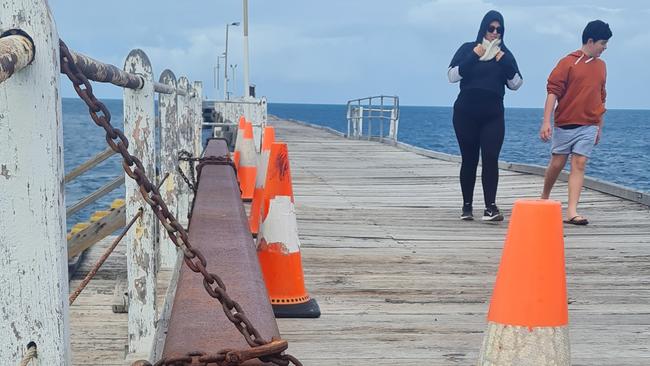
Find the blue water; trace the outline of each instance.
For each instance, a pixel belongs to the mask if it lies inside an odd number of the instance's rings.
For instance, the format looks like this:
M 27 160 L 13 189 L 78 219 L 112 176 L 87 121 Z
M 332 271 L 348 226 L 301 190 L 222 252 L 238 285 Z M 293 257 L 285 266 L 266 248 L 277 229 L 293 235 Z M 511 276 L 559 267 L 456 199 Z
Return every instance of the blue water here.
M 587 167 L 587 175 L 645 192 L 650 192 L 650 110 L 609 110 L 606 115 L 601 143 L 595 149 Z M 433 107 L 401 106 L 398 140 L 415 146 L 456 155 L 460 154 L 452 124 L 452 107 Z M 506 125 L 506 134 L 500 160 L 511 162 L 526 163 L 546 166 L 548 162 L 550 145 L 542 141 L 537 137 L 544 110 L 533 108 L 507 108 L 505 113 Z M 268 108 L 270 114 L 283 118 L 294 119 L 330 127 L 342 132 L 347 132 L 346 105 L 323 105 L 270 103 Z
M 607 114 L 602 142 L 596 148 L 587 168 L 588 175 L 650 193 L 650 110 L 610 110 Z M 400 114 L 399 140 L 420 147 L 457 155 L 459 151 L 451 122 L 451 107 L 423 107 L 401 106 Z M 65 173 L 107 148 L 103 130 L 95 125 L 88 115 L 88 108 L 78 99 L 63 99 L 64 143 Z M 547 165 L 549 145 L 541 142 L 537 136 L 542 109 L 506 109 L 506 135 L 501 157 L 504 161 Z M 284 118 L 294 119 L 330 127 L 339 131 L 347 132 L 346 105 L 318 105 L 269 103 L 269 113 Z M 120 157 L 114 156 L 65 186 L 66 204 L 70 206 L 85 196 L 122 174 Z M 119 188 L 99 200 L 96 204 L 68 217 L 68 229 L 74 223 L 86 220 L 93 211 L 107 208 L 113 199 L 123 197 L 123 188 Z M 115 127 L 122 128 L 122 100 L 104 100 L 112 115 L 112 122 Z

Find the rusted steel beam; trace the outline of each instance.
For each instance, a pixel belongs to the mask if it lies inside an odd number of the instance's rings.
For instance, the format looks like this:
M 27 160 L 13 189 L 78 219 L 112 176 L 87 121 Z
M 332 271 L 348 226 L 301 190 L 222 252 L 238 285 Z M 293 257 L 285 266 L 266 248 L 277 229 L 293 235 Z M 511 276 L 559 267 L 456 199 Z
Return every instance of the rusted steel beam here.
M 142 76 L 122 70 L 113 65 L 104 63 L 82 54 L 71 50 L 73 58 L 77 65 L 88 79 L 99 82 L 105 82 L 131 89 L 141 89 L 143 85 L 143 81 Z M 186 91 L 179 89 L 175 89 L 170 86 L 158 82 L 154 82 L 154 91 L 159 93 L 170 94 L 176 93 L 181 95 L 185 95 Z
M 165 94 L 175 94 L 184 96 L 186 95 L 186 91 L 181 89 L 178 89 L 170 85 L 168 85 L 164 83 L 158 82 L 154 82 L 154 91 L 158 93 Z
M 35 50 L 33 42 L 26 36 L 19 34 L 12 34 L 7 32 L 0 37 L 0 83 L 1 83 L 31 63 L 34 58 Z
M 279 337 L 279 333 L 261 274 L 254 243 L 249 229 L 236 178 L 233 169 L 227 165 L 205 165 L 202 170 L 190 225 L 189 237 L 193 247 L 200 249 L 207 261 L 207 270 L 220 276 L 224 282 L 229 296 L 241 305 L 247 317 L 260 333 L 263 338 L 269 340 L 273 337 Z M 164 347 L 163 357 L 174 357 L 184 355 L 191 351 L 215 352 L 225 349 L 245 349 L 249 347 L 240 333 L 224 314 L 221 305 L 206 292 L 200 275 L 193 273 L 185 264 L 181 270 Z M 221 156 L 227 153 L 227 146 L 223 140 L 210 140 L 206 149 L 205 156 Z M 258 360 L 250 360 L 243 365 L 267 365 Z
M 112 84 L 130 89 L 141 89 L 144 83 L 143 78 L 139 75 L 124 71 L 113 65 L 104 63 L 82 54 L 71 50 L 72 57 L 77 66 L 88 79 L 99 82 L 107 82 Z

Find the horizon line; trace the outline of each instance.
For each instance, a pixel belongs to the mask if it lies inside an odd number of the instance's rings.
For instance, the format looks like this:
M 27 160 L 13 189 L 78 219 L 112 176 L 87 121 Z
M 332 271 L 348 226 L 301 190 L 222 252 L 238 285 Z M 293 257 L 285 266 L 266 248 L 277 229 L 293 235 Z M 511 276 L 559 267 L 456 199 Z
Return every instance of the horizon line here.
M 267 104 L 278 104 L 317 105 L 345 106 L 348 103 L 329 103 L 299 102 L 285 102 L 287 101 L 272 102 L 267 100 Z M 453 108 L 453 105 L 418 105 L 400 104 L 400 107 L 408 107 L 441 108 Z M 614 107 L 610 108 L 607 108 L 607 110 L 618 110 L 641 111 L 650 111 L 650 108 L 634 107 Z M 543 107 L 511 106 L 506 106 L 505 109 L 543 109 Z M 71 97 L 62 97 L 62 99 L 73 99 L 80 100 L 78 97 L 75 96 Z M 101 98 L 107 100 L 116 100 L 122 101 L 122 98 Z

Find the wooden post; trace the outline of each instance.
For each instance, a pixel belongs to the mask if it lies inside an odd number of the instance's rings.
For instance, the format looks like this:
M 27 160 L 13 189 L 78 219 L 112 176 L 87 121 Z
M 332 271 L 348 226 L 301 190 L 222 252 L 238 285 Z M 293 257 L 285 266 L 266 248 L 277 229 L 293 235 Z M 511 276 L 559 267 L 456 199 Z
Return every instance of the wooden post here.
M 178 211 L 178 205 L 177 200 L 178 190 L 184 183 L 177 171 L 179 138 L 177 100 L 178 97 L 176 91 L 172 94 L 159 94 L 159 110 L 161 129 L 161 144 L 160 155 L 161 177 L 169 172 L 169 176 L 160 189 L 161 196 L 164 200 L 170 212 L 176 216 Z M 160 225 L 159 233 L 160 265 L 161 268 L 171 268 L 175 265 L 177 249 L 170 240 L 167 232 L 164 226 Z M 177 81 L 173 72 L 167 69 L 163 71 L 158 82 L 177 88 Z
M 202 105 L 202 81 L 194 81 L 193 85 L 195 93 L 193 93 L 193 117 L 192 126 L 194 146 L 194 156 L 198 157 L 201 155 L 203 146 L 202 145 L 202 124 L 203 120 Z
M 185 96 L 178 95 L 177 110 L 179 138 L 178 151 L 184 150 L 193 153 L 193 144 L 190 132 L 190 110 L 189 101 L 191 97 L 191 90 L 188 79 L 184 76 L 178 78 L 178 88 L 187 92 Z M 188 185 L 183 181 L 178 190 L 178 210 L 177 217 L 180 223 L 187 228 L 188 220 L 188 214 L 190 206 L 192 192 Z M 190 178 L 188 164 L 179 162 L 178 165 L 185 173 L 188 179 Z
M 144 213 L 127 234 L 127 264 L 129 307 L 128 314 L 128 348 L 130 353 L 140 353 L 149 352 L 155 333 L 156 305 L 155 287 L 156 283 L 155 261 L 156 257 L 155 248 L 155 218 L 151 209 L 142 197 L 136 182 L 127 175 L 125 184 L 126 188 L 126 217 L 130 220 L 140 208 L 144 208 Z M 149 59 L 142 50 L 137 49 L 130 52 L 125 62 L 124 71 L 141 75 L 144 80 L 143 88 L 138 90 L 124 88 L 124 126 L 125 134 L 130 141 L 129 152 L 141 160 L 147 175 L 152 181 L 155 173 L 154 134 L 154 97 L 152 69 Z
M 0 84 L 0 333 L 0 364 L 19 365 L 29 345 L 33 343 L 37 348 L 38 360 L 32 365 L 71 365 L 70 357 L 67 256 L 63 183 L 63 147 L 61 113 L 61 102 L 59 98 L 59 37 L 46 1 L 36 0 L 3 0 L 0 12 L 1 30 L 21 29 L 33 38 L 36 50 L 33 62 Z

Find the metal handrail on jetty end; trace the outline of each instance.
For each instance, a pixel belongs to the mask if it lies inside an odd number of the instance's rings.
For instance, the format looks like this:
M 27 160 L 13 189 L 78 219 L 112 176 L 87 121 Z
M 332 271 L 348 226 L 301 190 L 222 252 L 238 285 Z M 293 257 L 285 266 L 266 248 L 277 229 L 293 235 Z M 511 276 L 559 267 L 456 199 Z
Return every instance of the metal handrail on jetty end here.
M 374 139 L 382 140 L 386 139 L 390 140 L 393 144 L 397 142 L 397 138 L 399 123 L 399 98 L 396 96 L 390 96 L 381 95 L 349 100 L 347 103 L 347 138 L 360 139 L 364 137 L 369 140 Z M 388 134 L 384 136 L 384 125 L 388 121 Z M 373 133 L 373 124 L 378 124 L 378 132 Z M 364 133 L 364 122 L 368 124 Z
M 273 364 L 297 364 L 290 355 L 281 354 L 287 343 L 267 335 L 264 321 L 259 333 L 253 326 L 260 316 L 256 310 L 247 318 L 239 303 L 229 297 L 219 276 L 206 270 L 209 261 L 216 270 L 221 267 L 219 262 L 190 244 L 188 225 L 193 193 L 183 182 L 177 170 L 195 162 L 179 162 L 179 151 L 187 151 L 192 156 L 201 156 L 202 84 L 183 77 L 177 78 L 171 70 L 163 70 L 158 82 L 154 81 L 152 64 L 142 49 L 131 50 L 122 69 L 70 50 L 59 38 L 47 2 L 43 0 L 20 0 L 3 3 L 0 24 L 20 31 L 0 33 L 0 127 L 3 132 L 3 145 L 0 149 L 0 189 L 4 192 L 0 204 L 0 231 L 10 239 L 1 244 L 7 260 L 0 271 L 0 297 L 4 311 L 0 327 L 14 330 L 0 341 L 0 354 L 9 365 L 29 362 L 23 355 L 37 355 L 39 364 L 56 365 L 71 364 L 68 274 L 66 268 L 68 253 L 65 237 L 64 183 L 72 180 L 115 153 L 123 158 L 124 175 L 73 207 L 80 208 L 125 181 L 125 205 L 104 217 L 113 217 L 123 209 L 125 218 L 132 218 L 133 228 L 126 232 L 128 303 L 127 359 L 146 358 L 155 361 L 171 357 L 164 351 L 171 346 L 191 354 L 198 346 L 183 343 L 184 321 L 174 330 L 163 327 L 169 313 L 158 314 L 156 288 L 159 269 L 173 269 L 177 274 L 182 264 L 205 277 L 200 285 L 216 301 L 204 302 L 200 314 L 189 314 L 199 320 L 193 325 L 202 326 L 201 316 L 221 307 L 234 326 L 227 331 L 242 332 L 245 350 L 219 342 L 204 351 L 222 361 L 237 364 L 258 358 L 270 359 Z M 61 72 L 69 78 L 79 96 L 88 107 L 91 120 L 103 129 L 109 149 L 92 158 L 64 177 L 60 79 Z M 124 132 L 111 126 L 111 111 L 94 96 L 90 80 L 109 83 L 124 88 Z M 231 225 L 215 225 L 212 217 L 192 225 L 210 241 L 215 234 L 229 239 Z M 216 192 L 240 197 L 234 177 L 227 190 Z M 200 163 L 224 165 L 221 156 Z M 258 291 L 257 304 L 268 300 L 267 294 Z M 168 289 L 168 301 L 173 299 L 174 283 Z M 240 231 L 246 232 L 249 224 L 242 219 Z M 160 131 L 160 145 L 156 146 L 155 131 Z M 242 246 L 252 247 L 249 234 Z M 207 181 L 197 191 L 208 189 L 211 182 Z M 275 323 L 270 310 L 266 321 Z M 222 168 L 232 176 L 230 164 Z M 160 177 L 155 176 L 156 166 L 160 166 Z M 156 96 L 158 100 L 158 116 L 154 107 Z

